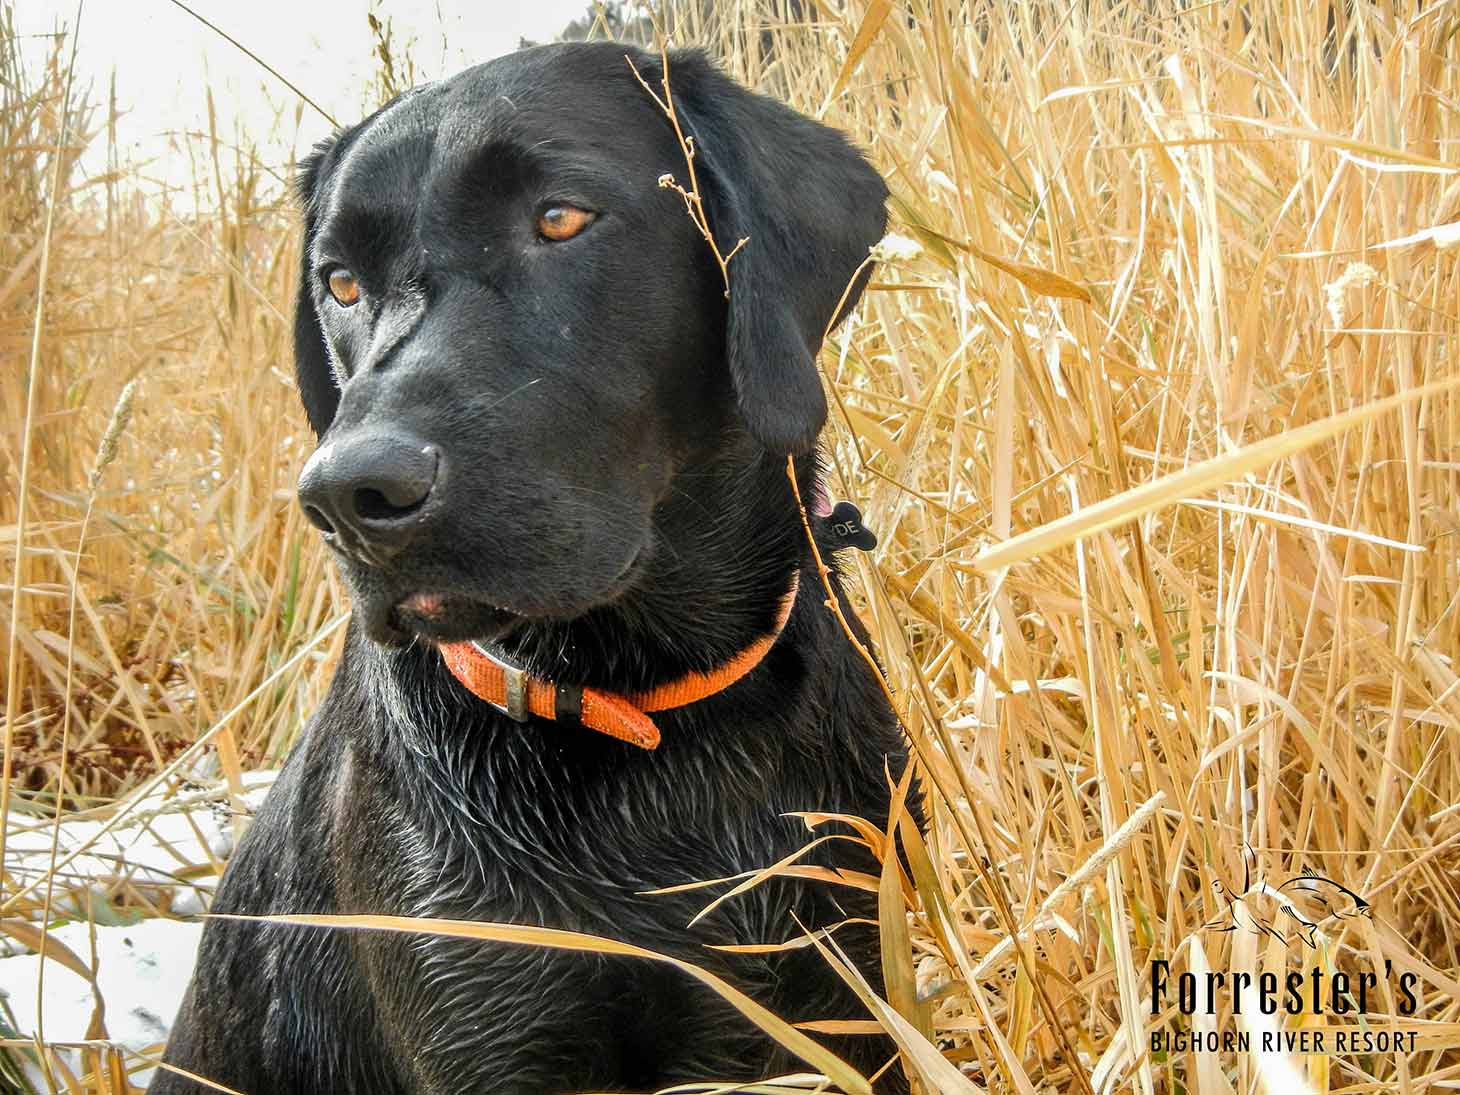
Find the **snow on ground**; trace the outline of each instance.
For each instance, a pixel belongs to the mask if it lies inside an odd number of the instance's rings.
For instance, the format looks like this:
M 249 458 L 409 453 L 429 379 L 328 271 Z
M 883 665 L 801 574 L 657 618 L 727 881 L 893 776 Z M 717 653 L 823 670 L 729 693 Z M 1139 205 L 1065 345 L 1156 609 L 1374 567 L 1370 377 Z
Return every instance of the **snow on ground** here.
M 123 819 L 108 831 L 108 816 L 67 818 L 62 823 L 56 861 L 59 867 L 73 851 L 80 853 L 57 871 L 56 890 L 63 900 L 52 907 L 84 916 L 87 889 L 115 892 L 118 887 L 134 886 L 170 900 L 172 911 L 184 916 L 203 912 L 218 871 L 199 872 L 197 868 L 218 867 L 232 850 L 235 824 L 256 810 L 277 774 L 271 770 L 245 774 L 242 794 L 233 806 L 222 789 L 186 792 L 168 797 L 156 793 L 127 802 Z M 21 818 L 13 814 L 6 840 L 6 865 L 12 877 L 25 885 L 44 877 L 51 863 L 52 823 L 46 818 Z
M 189 981 L 202 928 L 201 921 L 154 918 L 128 923 L 89 923 L 86 910 L 104 910 L 97 920 L 116 921 L 116 896 L 128 889 L 178 916 L 194 916 L 206 911 L 222 862 L 232 850 L 237 825 L 258 807 L 277 773 L 257 772 L 244 776 L 244 794 L 231 801 L 221 789 L 185 792 L 168 797 L 154 794 L 128 802 L 123 819 L 106 832 L 107 816 L 71 818 L 61 822 L 57 864 L 75 851 L 76 857 L 56 872 L 51 935 L 95 971 L 109 1039 L 133 1051 L 154 1054 L 164 1041 Z M 44 981 L 43 1038 L 50 1043 L 84 1040 L 94 1007 L 93 992 L 85 977 L 47 958 Z M 0 934 L 0 993 L 22 1037 L 37 1033 L 37 989 L 40 958 L 12 938 Z M 53 830 L 50 821 L 12 816 L 5 857 L 11 877 L 23 886 L 43 879 L 50 864 Z M 146 1075 L 139 1073 L 132 1081 L 146 1086 Z M 38 901 L 43 891 L 38 887 L 31 896 Z
M 97 986 L 106 1005 L 104 1017 L 109 1040 L 141 1054 L 155 1055 L 165 1041 L 190 977 L 202 928 L 202 922 L 149 919 L 130 925 L 95 926 Z M 55 961 L 47 960 L 43 988 L 44 1026 L 37 1025 L 37 987 L 40 959 L 35 953 L 0 959 L 0 988 L 22 1036 L 42 1031 L 46 1042 L 84 1041 L 95 1004 L 91 986 L 80 976 Z M 55 928 L 51 935 L 87 963 L 92 955 L 91 926 L 81 921 Z M 133 1082 L 144 1087 L 151 1072 L 134 1074 Z M 77 1063 L 73 1056 L 67 1062 L 74 1070 Z M 41 1078 L 32 1074 L 33 1085 Z

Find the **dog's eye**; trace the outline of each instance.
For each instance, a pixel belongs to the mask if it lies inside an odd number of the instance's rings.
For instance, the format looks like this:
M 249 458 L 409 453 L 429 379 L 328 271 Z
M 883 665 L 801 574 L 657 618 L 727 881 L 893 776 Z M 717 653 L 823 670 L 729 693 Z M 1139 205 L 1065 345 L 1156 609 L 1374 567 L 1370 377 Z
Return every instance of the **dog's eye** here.
M 343 307 L 350 307 L 358 301 L 360 294 L 359 282 L 351 271 L 343 267 L 335 267 L 327 274 L 327 284 L 329 291 L 337 303 Z
M 544 210 L 537 220 L 537 230 L 543 239 L 554 242 L 560 242 L 570 239 L 579 234 L 591 224 L 596 217 L 595 213 L 570 205 L 555 205 Z

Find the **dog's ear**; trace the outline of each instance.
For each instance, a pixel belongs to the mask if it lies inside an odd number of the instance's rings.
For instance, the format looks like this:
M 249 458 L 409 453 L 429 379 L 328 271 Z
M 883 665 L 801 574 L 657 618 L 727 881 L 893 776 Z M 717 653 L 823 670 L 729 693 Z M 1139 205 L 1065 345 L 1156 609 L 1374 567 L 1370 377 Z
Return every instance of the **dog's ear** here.
M 294 335 L 296 381 L 309 423 L 317 436 L 322 436 L 334 418 L 339 405 L 340 391 L 332 360 L 316 313 L 311 284 L 311 255 L 317 227 L 321 186 L 337 140 L 331 138 L 317 146 L 301 164 L 296 183 L 296 192 L 303 211 L 304 227 L 299 264 L 299 280 L 296 296 Z
M 741 413 L 751 433 L 770 450 L 804 452 L 813 447 L 828 411 L 814 360 L 826 331 L 856 304 L 871 269 L 863 261 L 885 230 L 887 189 L 878 173 L 844 136 L 732 81 L 699 51 L 683 50 L 669 53 L 670 85 L 681 127 L 693 137 L 696 171 L 710 226 L 722 254 L 728 254 L 742 237 L 748 241 L 729 263 L 727 358 Z M 662 95 L 660 60 L 641 54 L 636 66 L 655 92 Z M 672 173 L 683 186 L 690 185 L 681 162 Z

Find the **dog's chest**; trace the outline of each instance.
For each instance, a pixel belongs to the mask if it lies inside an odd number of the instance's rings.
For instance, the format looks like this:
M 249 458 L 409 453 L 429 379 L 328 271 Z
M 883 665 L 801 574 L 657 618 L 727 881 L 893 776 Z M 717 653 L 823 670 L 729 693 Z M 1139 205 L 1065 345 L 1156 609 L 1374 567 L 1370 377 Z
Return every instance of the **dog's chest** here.
M 352 811 L 340 835 L 338 892 L 343 910 L 554 928 L 620 941 L 705 968 L 758 997 L 776 982 L 763 959 L 716 952 L 714 945 L 779 942 L 800 934 L 794 918 L 813 926 L 846 918 L 817 889 L 776 880 L 726 902 L 691 928 L 690 921 L 733 883 L 666 893 L 656 891 L 702 880 L 726 879 L 770 864 L 812 839 L 802 824 L 738 787 L 727 798 L 722 779 L 713 798 L 681 770 L 675 796 L 621 771 L 615 783 L 556 785 L 550 798 L 528 779 L 510 795 L 491 780 L 455 784 L 404 800 L 388 781 L 370 780 L 347 797 Z M 730 1054 L 725 1061 L 703 1061 L 708 1076 L 734 1064 L 757 1071 L 766 1047 L 747 1030 L 735 1035 L 716 998 L 661 964 L 558 950 L 427 936 L 361 936 L 358 953 L 387 1038 L 410 1048 L 415 1067 L 458 1069 L 463 1061 L 489 1062 L 488 1071 L 520 1067 L 502 1058 L 501 1031 L 529 1014 L 543 1027 L 523 1042 L 582 1041 L 584 1059 L 622 1070 L 625 1054 L 653 1060 L 711 1045 Z M 453 1074 L 446 1088 L 466 1091 L 474 1081 Z
M 786 893 L 746 894 L 686 938 L 686 924 L 727 885 L 682 889 L 686 884 L 725 879 L 768 866 L 811 841 L 812 836 L 798 820 L 783 815 L 787 804 L 770 798 L 763 781 L 736 779 L 726 767 L 707 775 L 698 765 L 676 765 L 672 777 L 641 763 L 588 772 L 568 765 L 494 764 L 491 759 L 421 774 L 413 795 L 398 781 L 364 777 L 345 798 L 350 804 L 339 851 L 341 904 L 352 909 L 414 916 L 529 924 L 603 935 L 643 945 L 698 950 L 706 942 L 766 942 L 767 933 L 787 934 Z

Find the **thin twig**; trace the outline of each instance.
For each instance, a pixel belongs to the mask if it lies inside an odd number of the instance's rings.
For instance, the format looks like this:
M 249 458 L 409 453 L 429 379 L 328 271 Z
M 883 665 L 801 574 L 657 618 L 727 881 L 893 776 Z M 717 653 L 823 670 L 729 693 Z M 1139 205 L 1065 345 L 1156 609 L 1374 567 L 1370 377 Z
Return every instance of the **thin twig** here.
M 685 136 L 680 123 L 671 90 L 667 40 L 660 45 L 663 95 L 662 99 L 650 86 L 626 53 L 625 59 L 636 79 L 670 121 L 685 160 L 689 181 L 688 189 L 678 183 L 672 174 L 666 173 L 658 178 L 659 187 L 676 191 L 684 201 L 688 214 L 710 247 L 721 273 L 726 299 L 730 295 L 729 263 L 748 241 L 750 237 L 740 237 L 728 253 L 722 253 L 711 229 L 701 196 L 695 165 L 696 149 L 693 135 Z
M 41 1036 L 40 1026 L 44 1007 L 44 987 L 47 948 L 52 911 L 57 858 L 66 796 L 66 777 L 74 703 L 72 697 L 74 674 L 76 639 L 75 631 L 82 555 L 104 470 L 115 460 L 119 440 L 130 420 L 138 384 L 135 379 L 124 385 L 98 447 L 96 461 L 88 479 L 88 496 L 78 535 L 75 564 L 71 572 L 60 750 L 49 860 L 50 867 L 45 876 L 36 989 L 37 997 L 37 1035 Z M 88 1037 L 107 1037 L 103 1019 L 100 1030 L 88 1029 Z M 101 1001 L 93 976 L 92 990 L 99 1006 Z M 100 1005 L 94 1015 L 102 1014 Z
M 246 46 L 180 0 L 170 0 L 170 2 L 227 41 L 278 80 L 305 103 L 315 110 L 333 127 L 340 125 L 334 117 L 290 80 Z

